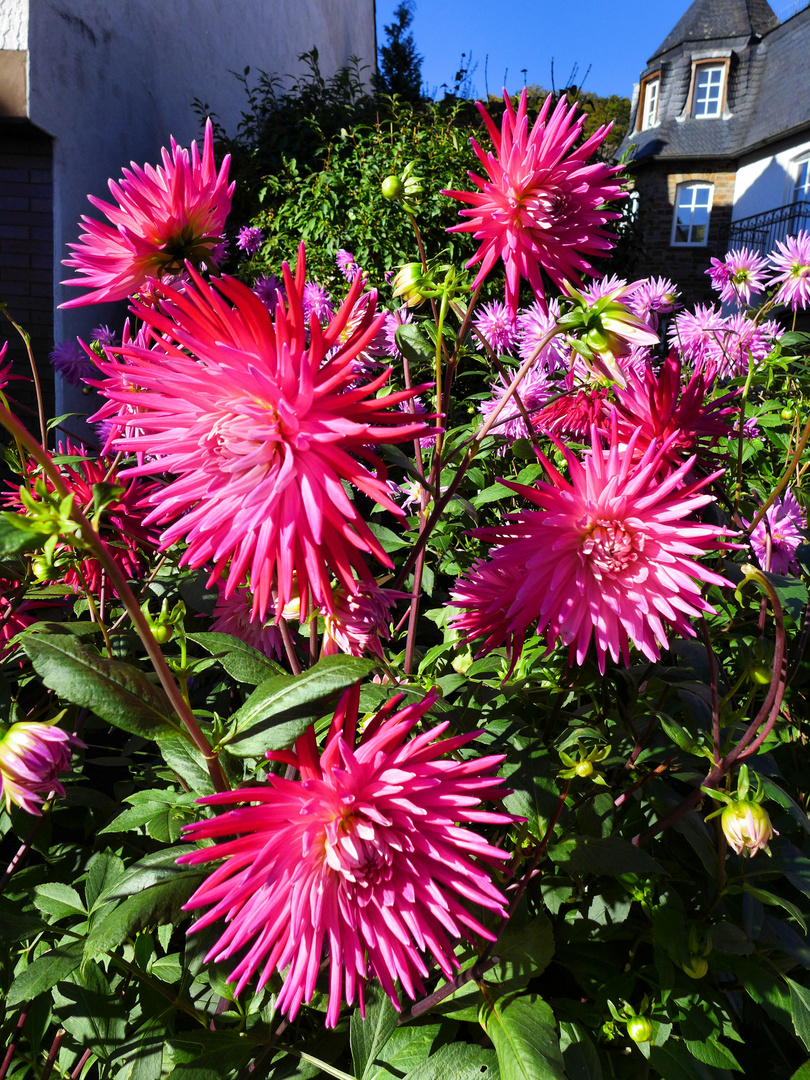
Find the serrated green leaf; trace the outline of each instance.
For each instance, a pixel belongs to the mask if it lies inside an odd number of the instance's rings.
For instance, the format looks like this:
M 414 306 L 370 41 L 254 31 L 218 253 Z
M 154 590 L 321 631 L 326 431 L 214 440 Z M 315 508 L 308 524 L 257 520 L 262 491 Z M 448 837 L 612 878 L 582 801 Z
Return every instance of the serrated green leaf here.
M 193 1036 L 170 1038 L 169 1046 L 175 1058 L 179 1056 L 186 1058 L 175 1065 L 164 1080 L 223 1080 L 223 1063 L 227 1062 L 229 1072 L 238 1069 L 245 1065 L 251 1056 L 258 1054 L 259 1048 L 252 1042 L 234 1033 L 212 1031 L 204 1033 L 195 1032 Z
M 262 757 L 267 750 L 285 749 L 295 741 L 324 709 L 327 699 L 336 698 L 339 693 L 368 674 L 374 666 L 373 661 L 347 656 L 333 656 L 320 661 L 313 667 L 297 676 L 281 676 L 273 677 L 261 683 L 232 718 L 235 731 L 225 739 L 228 752 L 237 757 Z
M 495 1048 L 503 1080 L 566 1080 L 555 1019 L 551 1009 L 539 995 L 513 996 L 482 1004 L 479 1016 L 480 1022 Z
M 25 940 L 48 929 L 50 924 L 34 915 L 20 912 L 18 903 L 13 903 L 5 898 L 0 897 L 0 942 L 9 943 Z
M 165 803 L 153 801 L 141 803 L 125 810 L 99 832 L 99 834 L 116 833 L 134 830 L 143 826 L 153 817 L 160 812 L 166 810 Z
M 361 1017 L 359 1009 L 353 1011 L 350 1023 L 350 1045 L 355 1076 L 360 1080 L 373 1070 L 375 1060 L 386 1044 L 397 1025 L 398 1015 L 387 994 L 378 985 L 372 985 L 367 993 L 365 1008 L 365 1018 Z
M 70 981 L 60 981 L 57 992 L 54 996 L 61 1023 L 81 1047 L 90 1049 L 94 1055 L 107 1063 L 122 1040 L 126 1027 L 126 1013 L 120 997 L 112 992 L 110 983 L 97 963 L 91 960 L 86 964 L 83 973 L 73 972 Z
M 810 1051 L 810 990 L 802 986 L 791 979 L 786 978 L 790 991 L 790 1001 L 791 1015 L 795 1031 L 804 1044 L 806 1049 Z
M 124 872 L 124 863 L 120 858 L 110 851 L 106 850 L 95 855 L 90 862 L 85 887 L 85 898 L 88 910 L 92 911 L 97 901 L 102 894 L 110 890 L 122 876 Z
M 408 323 L 397 327 L 395 336 L 397 346 L 402 354 L 414 365 L 432 364 L 434 355 L 434 349 L 431 343 L 417 323 Z
M 46 538 L 43 534 L 35 534 L 19 526 L 24 520 L 24 515 L 4 511 L 0 516 L 0 558 L 8 558 L 24 551 L 30 551 L 42 546 Z
M 280 665 L 249 644 L 229 634 L 214 632 L 196 632 L 186 634 L 189 639 L 199 644 L 210 653 L 218 658 L 226 672 L 240 682 L 255 686 L 274 674 L 281 674 L 285 671 Z
M 22 1002 L 27 1001 L 52 988 L 58 982 L 68 977 L 81 964 L 82 954 L 82 941 L 76 941 L 63 946 L 59 946 L 40 957 L 22 971 L 16 975 L 6 997 L 6 1006 L 10 1008 Z
M 159 748 L 164 761 L 181 779 L 196 796 L 200 796 L 213 793 L 214 787 L 210 774 L 204 764 L 204 760 L 196 746 L 185 740 L 161 740 Z
M 664 1045 L 650 1047 L 650 1064 L 660 1075 L 663 1080 L 717 1080 L 717 1074 L 708 1066 L 699 1061 L 690 1053 L 683 1042 L 671 1037 Z
M 688 1050 L 698 1061 L 716 1068 L 729 1069 L 742 1072 L 742 1068 L 730 1050 L 721 1043 L 715 1040 L 684 1040 Z
M 37 673 L 48 688 L 53 690 L 64 700 L 89 709 L 102 719 L 130 733 L 151 739 L 180 734 L 181 730 L 164 692 L 151 684 L 141 671 L 120 661 L 110 660 L 93 653 L 72 636 L 65 634 L 31 634 L 24 639 L 23 646 Z
M 172 984 L 179 982 L 183 974 L 183 969 L 179 954 L 175 953 L 161 957 L 155 958 L 148 967 L 148 972 L 155 977 L 167 983 Z
M 560 1043 L 565 1071 L 569 1080 L 604 1080 L 604 1074 L 598 1051 L 589 1036 L 583 1024 L 571 1022 L 560 1022 Z
M 415 1069 L 428 1059 L 433 1044 L 442 1028 L 440 1024 L 398 1026 L 392 1033 L 382 1050 L 378 1051 L 374 1058 L 367 1067 L 365 1080 L 396 1080 Z

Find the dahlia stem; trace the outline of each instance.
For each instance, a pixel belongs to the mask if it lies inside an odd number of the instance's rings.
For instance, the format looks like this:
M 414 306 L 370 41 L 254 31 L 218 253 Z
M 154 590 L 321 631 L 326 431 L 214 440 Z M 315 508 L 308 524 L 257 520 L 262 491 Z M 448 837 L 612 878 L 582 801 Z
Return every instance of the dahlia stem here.
M 721 761 L 720 745 L 721 738 L 720 717 L 720 710 L 717 665 L 705 617 L 701 615 L 701 628 L 708 659 L 711 691 L 712 713 L 713 750 L 715 766 Z
M 9 862 L 0 880 L 0 893 L 1 895 L 6 885 L 15 871 L 19 867 L 32 845 L 44 823 L 44 813 L 50 808 L 49 799 L 54 792 L 50 792 L 41 808 L 42 813 L 36 819 L 30 830 L 15 854 Z M 0 1080 L 2 1080 L 2 1074 L 0 1074 Z
M 744 438 L 744 425 L 747 400 L 755 365 L 749 364 L 748 375 L 741 394 L 740 409 L 738 424 L 738 437 L 735 492 L 734 497 L 734 510 L 737 511 L 742 493 L 742 465 Z
M 17 1045 L 15 1040 L 19 1038 L 28 1015 L 28 1006 L 24 1007 L 19 1016 L 14 1031 L 11 1036 L 6 1053 L 0 1066 L 0 1080 L 5 1080 L 9 1068 L 13 1059 L 14 1053 Z
M 285 619 L 282 617 L 277 624 L 281 635 L 285 650 L 293 675 L 297 675 L 301 674 L 302 670 L 300 663 L 296 654 L 290 631 Z
M 447 489 L 443 493 L 437 489 L 432 512 L 424 527 L 420 531 L 415 543 L 408 555 L 392 587 L 400 590 L 403 583 L 414 567 L 421 551 L 446 506 L 456 493 L 466 472 L 479 451 L 481 443 L 491 429 L 518 386 L 541 352 L 552 339 L 562 332 L 556 325 L 542 337 L 533 353 L 522 365 L 499 404 L 493 410 L 478 430 L 467 443 L 467 451 Z
M 60 1026 L 56 1033 L 50 1048 L 49 1053 L 42 1071 L 40 1075 L 40 1080 L 48 1080 L 58 1053 L 62 1042 L 66 1034 L 66 1030 Z
M 192 741 L 202 755 L 216 791 L 227 791 L 230 787 L 218 758 L 183 697 L 170 671 L 163 655 L 128 583 L 104 542 L 74 501 L 69 517 L 80 526 L 82 540 L 105 570 L 140 637 L 168 699 Z M 21 423 L 8 409 L 0 404 L 0 422 L 26 449 L 52 483 L 62 499 L 69 494 L 61 475 L 44 449 L 40 447 Z
M 37 368 L 30 342 L 30 336 L 10 315 L 5 304 L 0 301 L 0 308 L 8 320 L 22 338 L 29 358 L 35 390 L 41 437 L 41 444 L 43 449 L 47 449 L 47 425 L 45 414 L 43 397 Z
M 792 472 L 800 460 L 810 437 L 810 417 L 809 415 L 796 450 L 776 487 L 760 508 L 751 523 L 743 530 L 750 535 L 763 518 L 770 507 L 785 489 L 790 481 Z

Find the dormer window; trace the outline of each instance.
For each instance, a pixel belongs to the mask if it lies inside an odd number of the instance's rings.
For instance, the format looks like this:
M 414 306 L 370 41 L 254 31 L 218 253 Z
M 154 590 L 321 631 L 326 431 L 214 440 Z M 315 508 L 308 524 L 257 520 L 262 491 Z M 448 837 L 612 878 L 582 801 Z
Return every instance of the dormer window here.
M 639 110 L 637 122 L 637 129 L 641 131 L 646 130 L 654 126 L 657 122 L 660 84 L 660 72 L 656 72 L 642 80 L 639 98 Z
M 691 118 L 714 118 L 721 117 L 725 100 L 725 92 L 727 61 L 694 63 L 691 96 Z

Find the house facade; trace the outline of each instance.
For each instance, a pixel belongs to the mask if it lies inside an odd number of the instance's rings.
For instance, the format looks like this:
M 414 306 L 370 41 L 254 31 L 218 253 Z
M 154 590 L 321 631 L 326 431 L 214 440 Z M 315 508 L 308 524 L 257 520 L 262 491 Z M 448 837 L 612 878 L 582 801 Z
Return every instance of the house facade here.
M 317 45 L 322 72 L 328 76 L 355 55 L 373 66 L 376 54 L 374 0 L 128 0 L 124 3 L 89 0 L 1 0 L 0 5 L 0 296 L 16 320 L 28 329 L 41 367 L 55 342 L 88 335 L 99 323 L 120 324 L 122 308 L 112 306 L 59 310 L 58 305 L 71 295 L 59 282 L 70 275 L 59 262 L 69 254 L 67 244 L 78 240 L 80 215 L 94 212 L 86 194 L 108 198 L 107 179 L 118 178 L 129 161 L 157 163 L 172 134 L 185 147 L 200 134 L 200 120 L 191 106 L 196 97 L 212 107 L 229 133 L 236 130 L 247 99 L 233 72 L 252 70 L 295 74 L 302 70 L 297 58 Z M 10 326 L 0 327 L 0 347 L 6 339 L 22 374 L 27 364 L 23 346 Z M 56 413 L 82 407 L 80 402 L 60 398 L 65 389 L 57 387 Z
M 619 151 L 629 151 L 629 167 L 638 196 L 639 227 L 641 234 L 641 274 L 664 274 L 679 283 L 689 300 L 708 300 L 712 294 L 705 272 L 711 256 L 720 257 L 731 247 L 746 245 L 767 253 L 784 236 L 810 224 L 810 7 L 781 20 L 765 0 L 695 0 L 650 60 L 634 90 L 632 109 L 633 127 Z

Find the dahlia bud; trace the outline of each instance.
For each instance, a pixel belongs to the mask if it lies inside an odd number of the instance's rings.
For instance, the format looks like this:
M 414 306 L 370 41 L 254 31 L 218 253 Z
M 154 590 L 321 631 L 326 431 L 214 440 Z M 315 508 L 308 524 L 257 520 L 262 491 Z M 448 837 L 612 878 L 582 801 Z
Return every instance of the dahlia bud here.
M 433 282 L 431 276 L 425 274 L 420 263 L 405 263 L 399 270 L 393 279 L 393 295 L 402 297 L 405 305 L 410 308 L 416 308 L 426 300 L 425 289 L 433 288 Z
M 593 366 L 596 373 L 606 380 L 624 386 L 625 379 L 617 362 L 618 357 L 628 355 L 635 346 L 652 346 L 659 342 L 659 336 L 621 301 L 634 291 L 635 285 L 617 287 L 595 301 L 566 284 L 566 289 L 574 305 L 560 318 L 558 325 L 569 331 L 568 343 Z
M 0 735 L 0 791 L 4 797 L 7 812 L 11 811 L 12 804 L 16 804 L 29 814 L 41 817 L 41 805 L 49 793 L 65 794 L 63 785 L 57 780 L 58 774 L 70 768 L 72 748 L 85 746 L 81 741 L 51 724 L 38 722 L 20 722 L 12 725 Z
M 769 855 L 768 841 L 777 834 L 773 828 L 767 811 L 760 803 L 747 799 L 738 799 L 725 804 L 721 814 L 721 825 L 725 836 L 729 844 L 737 854 L 745 853 L 752 856 L 763 849 Z

